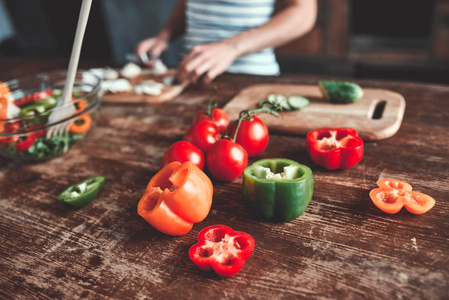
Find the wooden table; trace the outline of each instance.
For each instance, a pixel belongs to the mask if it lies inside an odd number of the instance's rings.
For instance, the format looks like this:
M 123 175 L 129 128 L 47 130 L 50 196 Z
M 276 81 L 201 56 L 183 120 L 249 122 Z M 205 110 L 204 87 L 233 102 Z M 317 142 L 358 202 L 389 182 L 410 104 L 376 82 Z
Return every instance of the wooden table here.
M 315 188 L 312 201 L 304 214 L 291 222 L 283 223 L 264 222 L 256 218 L 241 200 L 241 177 L 230 183 L 214 182 L 214 197 L 211 212 L 203 222 L 195 224 L 192 231 L 182 237 L 172 237 L 159 233 L 137 214 L 137 204 L 149 180 L 158 170 L 162 154 L 173 142 L 181 140 L 197 111 L 205 106 L 212 90 L 210 86 L 192 86 L 172 102 L 155 105 L 103 105 L 98 126 L 90 137 L 63 157 L 39 164 L 21 164 L 0 158 L 0 298 L 46 299 L 103 298 L 130 299 L 224 298 L 261 299 L 295 298 L 382 299 L 447 299 L 449 295 L 449 86 L 377 81 L 357 81 L 365 87 L 380 87 L 400 92 L 408 102 L 400 131 L 390 139 L 366 143 L 362 162 L 347 171 L 327 171 L 314 165 L 305 152 L 305 137 L 271 135 L 268 147 L 261 156 L 250 160 L 273 157 L 285 157 L 310 166 L 314 172 Z M 213 224 L 224 224 L 253 235 L 256 242 L 256 249 L 240 273 L 234 277 L 225 279 L 198 269 L 190 260 L 187 253 L 201 229 Z M 387 215 L 374 206 L 368 195 L 378 179 L 390 177 L 408 181 L 416 190 L 433 196 L 437 202 L 434 208 L 424 215 L 413 215 L 404 210 L 394 215 Z M 96 200 L 82 209 L 72 209 L 54 198 L 67 186 L 97 174 L 106 176 L 106 184 Z M 278 78 L 224 75 L 215 82 L 219 91 L 217 100 L 221 107 L 240 90 L 254 83 L 278 82 L 303 84 L 316 82 L 317 77 L 282 76 Z M 65 66 L 64 62 L 11 61 L 3 59 L 1 63 L 0 78 L 9 79 L 22 71 L 44 71 Z

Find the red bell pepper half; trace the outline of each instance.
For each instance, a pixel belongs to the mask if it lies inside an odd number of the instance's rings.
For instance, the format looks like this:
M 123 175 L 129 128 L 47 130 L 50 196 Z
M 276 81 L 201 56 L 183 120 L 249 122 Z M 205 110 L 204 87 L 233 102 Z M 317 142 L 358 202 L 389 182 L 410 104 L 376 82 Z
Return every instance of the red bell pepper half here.
M 333 129 L 327 128 L 323 128 L 312 131 L 307 134 L 307 141 L 306 145 L 308 153 L 314 163 L 323 167 L 329 170 L 342 169 L 349 169 L 360 161 L 363 156 L 363 141 L 357 134 L 356 130 L 349 128 L 337 128 Z
M 248 233 L 234 231 L 230 227 L 222 225 L 214 225 L 203 229 L 198 236 L 199 242 L 191 247 L 189 251 L 189 255 L 191 259 L 201 270 L 208 271 L 213 269 L 218 276 L 227 277 L 231 277 L 240 271 L 244 265 L 247 258 L 251 257 L 255 244 L 254 240 Z

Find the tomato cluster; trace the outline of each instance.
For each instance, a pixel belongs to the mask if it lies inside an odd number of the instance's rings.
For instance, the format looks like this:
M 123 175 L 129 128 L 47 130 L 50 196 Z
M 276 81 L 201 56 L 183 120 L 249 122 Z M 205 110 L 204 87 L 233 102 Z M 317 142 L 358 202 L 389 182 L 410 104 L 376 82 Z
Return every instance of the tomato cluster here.
M 248 157 L 256 156 L 262 153 L 268 145 L 269 135 L 268 129 L 262 120 L 249 111 L 241 113 L 239 119 L 231 122 L 227 114 L 223 109 L 217 108 L 211 109 L 211 104 L 209 101 L 209 109 L 198 113 L 195 117 L 193 123 L 186 132 L 182 141 L 177 142 L 170 146 L 164 155 L 162 160 L 161 167 L 162 167 L 173 161 L 185 162 L 190 161 L 203 170 L 206 164 L 210 174 L 216 179 L 222 181 L 232 181 L 241 175 L 246 167 L 248 162 Z

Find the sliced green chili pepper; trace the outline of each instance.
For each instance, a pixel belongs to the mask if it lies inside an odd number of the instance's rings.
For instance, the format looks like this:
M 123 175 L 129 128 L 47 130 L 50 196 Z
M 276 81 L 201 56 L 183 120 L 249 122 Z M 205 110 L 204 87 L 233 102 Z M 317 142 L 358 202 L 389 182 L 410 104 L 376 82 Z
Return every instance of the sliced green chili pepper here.
M 50 110 L 56 107 L 56 100 L 52 98 L 45 98 L 47 99 L 42 99 L 29 104 L 23 107 L 20 112 L 19 116 L 29 120 L 33 125 L 39 124 L 46 123 L 50 114 Z
M 266 219 L 280 221 L 289 221 L 298 217 L 304 212 L 311 200 L 313 193 L 313 188 L 314 184 L 312 172 L 310 168 L 291 160 L 277 158 L 279 159 L 261 159 L 245 169 L 243 180 L 243 198 L 251 209 Z
M 57 101 L 52 98 L 49 98 L 45 99 L 39 100 L 29 104 L 21 109 L 19 116 L 33 116 L 38 114 L 42 114 L 48 110 L 52 109 L 56 106 L 56 102 Z
M 103 186 L 106 177 L 100 176 L 95 176 L 81 182 L 71 186 L 61 193 L 57 198 L 57 199 L 65 202 L 75 207 L 80 208 L 86 205 L 96 198 L 96 197 Z

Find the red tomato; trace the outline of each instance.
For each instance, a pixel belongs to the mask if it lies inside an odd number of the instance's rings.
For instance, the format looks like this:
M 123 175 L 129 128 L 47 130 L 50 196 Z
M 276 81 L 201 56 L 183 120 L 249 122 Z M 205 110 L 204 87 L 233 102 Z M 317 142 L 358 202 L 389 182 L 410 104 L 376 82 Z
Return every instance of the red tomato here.
M 191 143 L 186 141 L 178 141 L 173 144 L 168 148 L 163 157 L 161 164 L 161 168 L 174 161 L 179 161 L 177 162 L 183 163 L 189 161 L 191 162 L 199 168 L 203 170 L 204 169 L 205 161 L 204 155 L 200 149 Z
M 247 152 L 249 157 L 257 156 L 265 150 L 268 144 L 269 136 L 268 128 L 260 118 L 255 117 L 250 121 L 244 120 L 242 121 L 236 138 L 236 142 L 241 145 Z M 234 137 L 235 131 L 238 123 L 237 122 L 230 125 L 228 134 L 231 138 Z
M 227 114 L 224 110 L 219 108 L 216 108 L 212 110 L 212 116 L 208 116 L 207 114 L 207 110 L 198 113 L 194 119 L 194 123 L 196 123 L 203 120 L 207 120 L 212 121 L 216 124 L 218 129 L 221 134 L 225 133 L 226 129 L 226 128 L 230 122 L 229 118 Z
M 215 179 L 222 181 L 232 181 L 241 175 L 246 167 L 248 162 L 248 155 L 245 149 L 240 145 L 227 139 L 220 139 L 210 148 L 206 156 L 206 162 L 210 172 Z
M 217 127 L 214 122 L 205 120 L 194 124 L 190 127 L 184 136 L 184 140 L 189 142 L 197 146 L 202 152 L 206 153 L 212 145 L 216 142 L 219 132 Z

